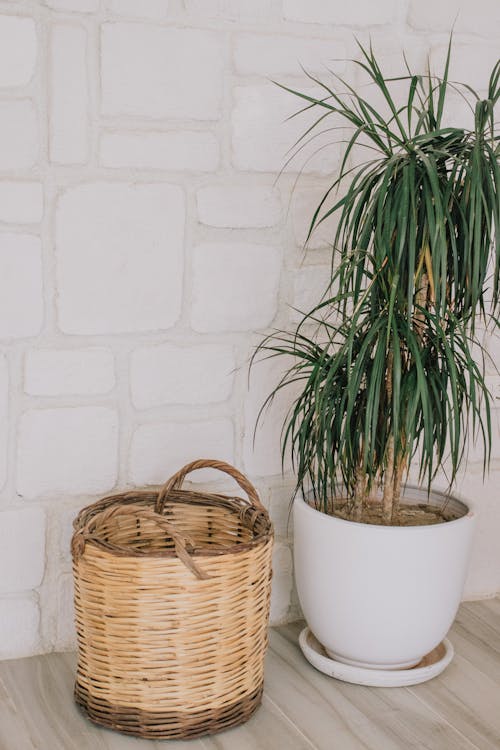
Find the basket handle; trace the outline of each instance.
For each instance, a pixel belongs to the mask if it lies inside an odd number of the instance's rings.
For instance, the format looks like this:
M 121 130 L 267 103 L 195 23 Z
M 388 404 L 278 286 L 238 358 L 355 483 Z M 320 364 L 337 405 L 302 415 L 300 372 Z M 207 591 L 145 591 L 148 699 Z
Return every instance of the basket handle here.
M 188 551 L 188 546 L 194 546 L 189 538 L 181 535 L 171 522 L 151 509 L 139 505 L 131 504 L 126 506 L 122 505 L 112 506 L 99 514 L 101 521 L 106 521 L 116 515 L 130 514 L 135 517 L 139 516 L 150 519 L 163 529 L 173 540 L 176 554 L 183 564 L 200 580 L 212 578 L 198 566 Z M 85 543 L 95 539 L 92 529 L 92 522 L 95 518 L 91 518 L 86 524 L 73 535 L 72 544 L 72 552 L 76 562 L 80 559 L 84 551 Z
M 225 473 L 232 477 L 246 493 L 251 504 L 256 510 L 265 511 L 255 488 L 247 478 L 230 464 L 225 462 L 211 459 L 199 459 L 188 464 L 181 469 L 168 480 L 163 486 L 159 492 L 155 505 L 155 511 L 160 514 L 162 513 L 166 499 L 171 490 L 180 489 L 185 478 L 192 471 L 204 468 L 212 468 Z

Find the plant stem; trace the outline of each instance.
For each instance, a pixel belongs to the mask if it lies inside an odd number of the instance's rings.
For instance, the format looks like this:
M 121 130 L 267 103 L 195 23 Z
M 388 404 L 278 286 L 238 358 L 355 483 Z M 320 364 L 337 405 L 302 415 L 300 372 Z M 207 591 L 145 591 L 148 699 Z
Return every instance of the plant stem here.
M 391 515 L 391 524 L 396 525 L 399 512 L 402 485 L 402 481 L 405 465 L 405 460 L 398 460 L 394 473 L 393 493 L 393 497 Z
M 384 487 L 382 505 L 382 520 L 384 524 L 389 525 L 391 521 L 394 498 L 394 437 L 392 430 L 388 440 L 387 451 L 387 463 L 384 474 Z M 386 395 L 387 409 L 389 409 L 392 399 L 392 379 L 393 361 L 394 355 L 392 350 L 390 350 L 387 357 L 386 384 Z
M 357 471 L 354 499 L 354 504 L 352 516 L 354 521 L 361 521 L 364 508 L 366 504 L 367 486 L 367 479 L 366 474 L 363 470 L 361 464 Z
M 387 465 L 385 471 L 385 476 L 382 506 L 382 521 L 384 525 L 390 525 L 393 512 L 394 494 L 394 437 L 391 435 L 388 442 L 387 455 Z
M 424 272 L 421 277 L 421 285 L 417 293 L 415 303 L 421 308 L 428 308 L 428 300 L 429 282 L 427 274 Z M 420 309 L 415 313 L 415 329 L 420 342 L 423 343 L 425 327 L 425 313 Z

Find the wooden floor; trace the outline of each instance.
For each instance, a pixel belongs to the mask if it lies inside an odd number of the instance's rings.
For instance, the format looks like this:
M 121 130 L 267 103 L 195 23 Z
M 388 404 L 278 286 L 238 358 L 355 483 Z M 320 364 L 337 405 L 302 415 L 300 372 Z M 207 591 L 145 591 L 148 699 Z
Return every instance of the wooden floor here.
M 442 675 L 425 684 L 409 688 L 369 688 L 340 683 L 319 673 L 305 661 L 297 645 L 300 624 L 273 629 L 267 658 L 265 695 L 262 707 L 246 725 L 215 736 L 187 742 L 157 742 L 135 739 L 95 727 L 83 717 L 72 701 L 75 654 L 54 654 L 0 663 L 0 750 L 154 750 L 158 748 L 174 750 L 405 750 L 413 748 L 421 750 L 500 750 L 500 599 L 463 604 L 450 636 L 457 652 L 454 661 Z

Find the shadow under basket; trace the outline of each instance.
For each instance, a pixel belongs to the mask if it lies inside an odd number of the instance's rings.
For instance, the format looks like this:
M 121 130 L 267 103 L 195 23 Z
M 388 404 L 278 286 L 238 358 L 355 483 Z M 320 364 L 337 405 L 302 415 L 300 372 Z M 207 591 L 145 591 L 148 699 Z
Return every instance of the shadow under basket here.
M 260 704 L 263 686 L 264 655 L 267 647 L 273 534 L 270 519 L 251 483 L 231 466 L 218 461 L 202 460 L 189 464 L 171 478 L 160 491 L 138 490 L 107 497 L 82 510 L 75 521 L 72 544 L 78 653 L 75 699 L 91 720 L 106 727 L 145 738 L 189 738 L 217 732 L 245 722 Z M 248 495 L 248 499 L 181 489 L 188 472 L 209 466 L 231 475 Z

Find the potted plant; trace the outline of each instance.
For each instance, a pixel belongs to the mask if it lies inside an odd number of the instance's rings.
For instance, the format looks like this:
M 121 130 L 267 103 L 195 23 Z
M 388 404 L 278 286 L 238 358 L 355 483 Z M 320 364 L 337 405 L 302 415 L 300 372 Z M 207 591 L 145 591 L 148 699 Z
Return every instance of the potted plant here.
M 301 150 L 325 127 L 350 126 L 339 171 L 313 215 L 309 235 L 329 216 L 337 217 L 328 290 L 314 308 L 303 315 L 295 330 L 273 332 L 256 350 L 266 356 L 291 358 L 282 380 L 268 398 L 292 384 L 298 389 L 281 434 L 283 455 L 291 448 L 298 491 L 294 506 L 294 563 L 300 603 L 311 631 L 334 661 L 364 670 L 408 670 L 441 643 L 454 619 L 463 592 L 474 517 L 467 505 L 450 495 L 431 489 L 438 471 L 445 471 L 451 487 L 467 455 L 469 441 L 480 441 L 487 469 L 491 447 L 490 396 L 484 378 L 484 357 L 478 325 L 484 326 L 498 309 L 500 272 L 500 148 L 493 112 L 500 95 L 500 60 L 493 69 L 484 100 L 469 87 L 452 83 L 449 78 L 451 39 L 442 77 L 415 75 L 408 69 L 397 79 L 385 79 L 373 50 L 360 45 L 360 66 L 377 92 L 378 106 L 340 78 L 333 86 L 309 76 L 320 88 L 318 97 L 283 87 L 303 101 L 303 109 L 318 114 L 297 146 Z M 471 126 L 442 124 L 450 88 L 467 98 L 471 106 Z M 397 103 L 390 90 L 394 81 L 408 89 L 403 104 Z M 409 470 L 418 474 L 418 487 L 407 484 Z

